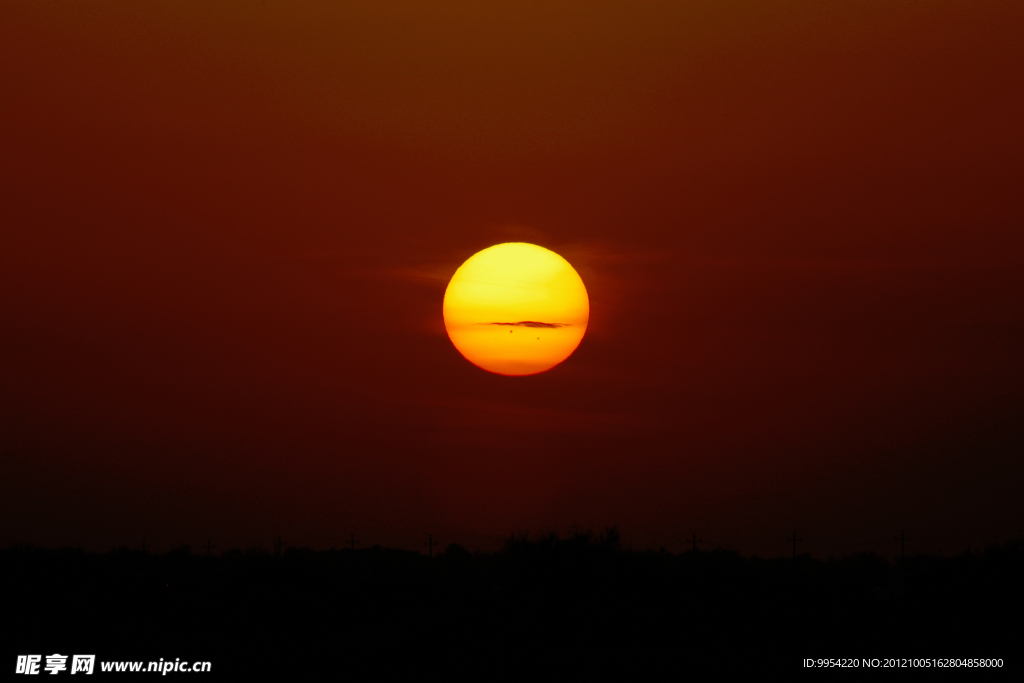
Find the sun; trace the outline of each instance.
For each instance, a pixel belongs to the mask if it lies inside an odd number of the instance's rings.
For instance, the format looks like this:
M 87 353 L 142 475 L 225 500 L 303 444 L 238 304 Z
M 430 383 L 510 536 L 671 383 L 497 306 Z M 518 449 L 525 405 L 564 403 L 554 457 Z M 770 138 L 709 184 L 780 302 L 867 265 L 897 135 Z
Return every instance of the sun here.
M 465 261 L 451 278 L 444 295 L 443 314 L 446 330 L 456 349 L 468 360 L 484 370 L 503 375 L 531 375 L 549 370 L 570 356 L 582 340 L 589 320 L 589 299 L 583 282 L 576 270 L 560 255 L 543 247 L 527 243 L 503 243 L 482 250 Z

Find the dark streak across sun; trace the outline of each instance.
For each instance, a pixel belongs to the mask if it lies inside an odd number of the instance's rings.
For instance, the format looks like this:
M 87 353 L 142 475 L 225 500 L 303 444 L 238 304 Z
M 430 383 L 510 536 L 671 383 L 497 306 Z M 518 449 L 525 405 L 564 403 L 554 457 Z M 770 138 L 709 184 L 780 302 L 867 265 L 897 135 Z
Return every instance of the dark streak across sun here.
M 558 323 L 550 323 L 531 321 L 522 321 L 518 322 L 503 322 L 481 323 L 482 324 L 505 326 L 513 326 L 535 328 L 557 328 L 566 326 L 570 326 L 568 324 Z

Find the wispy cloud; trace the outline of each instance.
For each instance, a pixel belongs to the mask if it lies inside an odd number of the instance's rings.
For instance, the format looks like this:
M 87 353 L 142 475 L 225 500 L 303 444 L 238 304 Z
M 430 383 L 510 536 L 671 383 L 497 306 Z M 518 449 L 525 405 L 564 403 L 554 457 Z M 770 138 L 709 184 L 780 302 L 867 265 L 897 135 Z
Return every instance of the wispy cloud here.
M 538 328 L 558 328 L 568 326 L 571 324 L 561 323 L 551 323 L 531 321 L 521 321 L 519 322 L 503 322 L 477 323 L 483 325 L 493 325 L 519 327 Z

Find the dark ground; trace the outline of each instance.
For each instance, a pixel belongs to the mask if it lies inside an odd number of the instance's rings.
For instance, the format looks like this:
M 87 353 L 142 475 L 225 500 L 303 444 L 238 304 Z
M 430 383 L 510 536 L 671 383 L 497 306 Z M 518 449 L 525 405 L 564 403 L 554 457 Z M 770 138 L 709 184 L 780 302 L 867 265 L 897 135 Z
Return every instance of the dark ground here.
M 286 678 L 312 671 L 371 678 L 396 670 L 502 680 L 523 680 L 558 671 L 633 674 L 666 666 L 678 674 L 742 669 L 754 672 L 801 672 L 806 658 L 1003 658 L 1003 672 L 1019 669 L 1024 601 L 1024 544 L 1019 542 L 946 558 L 915 556 L 894 564 L 869 553 L 825 562 L 801 555 L 794 559 L 745 559 L 726 551 L 689 553 L 633 552 L 620 549 L 614 531 L 609 534 L 510 541 L 496 554 L 473 554 L 454 544 L 432 559 L 418 553 L 380 548 L 319 552 L 294 547 L 280 554 L 233 551 L 208 557 L 185 549 L 160 555 L 122 548 L 104 554 L 16 547 L 1 551 L 7 657 L 12 668 L 17 654 L 97 654 L 97 661 L 174 659 L 211 661 L 215 678 L 270 672 Z

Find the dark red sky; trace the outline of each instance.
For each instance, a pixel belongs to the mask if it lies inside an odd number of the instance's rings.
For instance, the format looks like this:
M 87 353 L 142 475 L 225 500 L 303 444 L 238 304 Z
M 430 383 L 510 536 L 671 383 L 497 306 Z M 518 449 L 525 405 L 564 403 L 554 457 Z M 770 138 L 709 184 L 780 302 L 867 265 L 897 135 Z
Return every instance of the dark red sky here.
M 868 549 L 891 555 L 902 527 L 912 549 L 951 551 L 1016 536 L 1024 526 L 1024 229 L 1024 5 L 1017 1 L 559 2 L 118 2 L 5 2 L 0 10 L 0 224 L 0 540 L 104 549 L 117 544 L 268 546 L 277 535 L 297 545 L 340 546 L 353 531 L 362 542 L 418 549 L 427 536 L 487 550 L 510 532 L 617 526 L 634 546 L 680 549 L 692 529 L 710 546 L 771 555 L 788 552 L 785 536 L 796 528 L 805 549 L 823 556 Z M 472 252 L 501 241 L 532 241 L 562 253 L 580 271 L 592 297 L 591 329 L 575 355 L 550 373 L 518 379 L 486 374 L 462 359 L 445 336 L 440 308 L 446 280 Z

